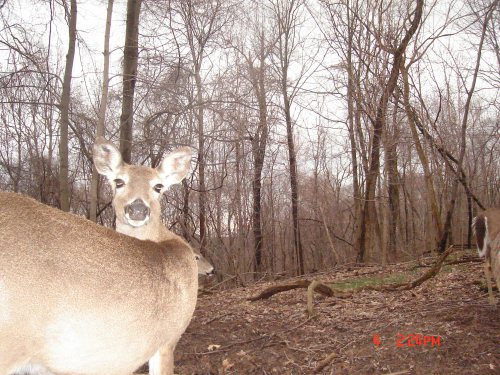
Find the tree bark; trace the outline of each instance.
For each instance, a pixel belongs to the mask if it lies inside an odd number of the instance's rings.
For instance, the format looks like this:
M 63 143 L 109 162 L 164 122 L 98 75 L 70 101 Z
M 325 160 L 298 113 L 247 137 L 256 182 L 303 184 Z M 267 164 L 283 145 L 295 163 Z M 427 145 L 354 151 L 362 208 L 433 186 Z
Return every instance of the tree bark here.
M 359 250 L 357 260 L 364 263 L 367 245 L 367 232 L 371 230 L 376 223 L 374 222 L 377 218 L 375 202 L 375 196 L 376 182 L 379 174 L 380 164 L 380 146 L 381 140 L 385 126 L 385 117 L 389 99 L 393 92 L 396 86 L 399 73 L 399 68 L 407 45 L 419 26 L 422 15 L 423 5 L 423 0 L 417 0 L 414 16 L 410 27 L 406 33 L 401 43 L 394 53 L 394 60 L 392 66 L 390 75 L 377 107 L 376 117 L 373 126 L 373 138 L 371 148 L 369 169 L 366 180 L 365 197 L 360 228 Z
M 288 73 L 291 54 L 292 54 L 296 23 L 296 13 L 301 5 L 300 2 L 291 1 L 285 4 L 275 3 L 275 13 L 278 24 L 279 39 L 278 42 L 279 46 L 280 80 L 281 92 L 283 99 L 283 110 L 285 117 L 290 175 L 291 199 L 294 251 L 297 261 L 297 271 L 299 275 L 304 274 L 304 260 L 299 221 L 298 215 L 299 207 L 299 198 L 296 155 L 291 114 L 291 97 L 288 92 Z
M 282 90 L 284 102 L 284 109 L 287 133 L 287 141 L 289 158 L 290 180 L 291 191 L 292 211 L 294 241 L 294 247 L 296 252 L 298 264 L 298 274 L 300 275 L 304 274 L 304 261 L 300 230 L 298 215 L 299 197 L 298 187 L 296 155 L 295 146 L 293 138 L 293 133 L 290 109 L 290 102 L 287 94 L 286 81 L 286 74 L 282 84 Z
M 127 7 L 126 28 L 124 52 L 123 81 L 123 92 L 122 111 L 120 119 L 120 150 L 124 162 L 131 163 L 131 156 L 133 136 L 133 120 L 134 100 L 135 86 L 137 77 L 138 55 L 139 18 L 142 0 L 127 0 Z
M 398 241 L 398 229 L 400 221 L 399 187 L 400 185 L 398 169 L 398 161 L 397 146 L 399 139 L 399 128 L 397 118 L 397 111 L 393 110 L 392 132 L 387 132 L 385 139 L 385 166 L 387 177 L 388 207 L 388 212 L 386 225 L 388 226 L 387 231 L 387 241 L 383 241 L 383 245 L 387 244 L 387 257 L 384 261 L 394 261 L 398 257 L 396 252 Z M 395 94 L 395 101 L 398 102 L 398 91 Z M 384 266 L 387 263 L 383 262 Z
M 359 179 L 359 172 L 356 142 L 356 111 L 355 107 L 356 103 L 356 92 L 359 87 L 356 83 L 357 81 L 354 75 L 355 70 L 353 65 L 352 52 L 354 45 L 353 39 L 354 33 L 353 21 L 351 18 L 351 8 L 347 9 L 348 29 L 348 45 L 346 54 L 347 60 L 347 72 L 348 76 L 347 93 L 348 115 L 348 128 L 350 145 L 352 169 L 353 181 L 352 187 L 353 191 L 354 205 L 353 239 L 359 240 L 360 234 L 360 225 L 362 209 L 361 202 L 361 193 Z M 359 249 L 359 243 L 354 246 Z
M 59 155 L 60 160 L 59 183 L 59 197 L 61 210 L 68 212 L 70 210 L 69 187 L 69 169 L 68 140 L 69 118 L 69 109 L 71 93 L 71 82 L 75 51 L 76 39 L 77 11 L 77 4 L 76 0 L 70 0 L 70 10 L 68 11 L 66 2 L 64 2 L 65 11 L 68 18 L 69 41 L 68 50 L 66 57 L 65 71 L 64 75 L 60 106 L 61 113 L 60 122 L 60 132 Z
M 267 108 L 267 103 L 265 87 L 265 62 L 266 54 L 264 48 L 264 37 L 263 32 L 260 39 L 259 64 L 258 70 L 254 68 L 249 60 L 249 71 L 254 91 L 258 102 L 259 114 L 259 121 L 257 129 L 252 140 L 252 151 L 254 162 L 254 171 L 252 183 L 252 194 L 253 198 L 252 217 L 252 222 L 254 241 L 255 265 L 255 272 L 261 271 L 262 255 L 262 250 L 264 246 L 263 240 L 261 220 L 262 213 L 261 212 L 261 188 L 262 172 L 264 164 L 265 154 L 268 137 Z
M 110 53 L 109 49 L 110 33 L 114 0 L 108 0 L 105 32 L 104 41 L 104 47 L 103 56 L 104 60 L 103 65 L 103 84 L 100 102 L 99 106 L 98 121 L 96 129 L 96 138 L 100 136 L 104 136 L 105 130 L 105 123 L 109 86 L 109 59 Z M 92 173 L 92 177 L 90 191 L 90 196 L 89 219 L 94 222 L 97 222 L 97 208 L 99 175 L 94 165 L 93 164 Z
M 188 183 L 185 178 L 182 182 L 182 194 L 183 198 L 182 213 L 182 225 L 183 237 L 190 243 L 192 238 L 192 234 L 189 229 L 190 227 L 189 223 L 190 219 L 189 208 L 190 198 L 189 200 L 190 192 Z
M 200 59 L 200 63 L 195 65 L 195 72 L 194 72 L 196 87 L 196 99 L 198 107 L 195 111 L 196 115 L 198 134 L 198 162 L 199 194 L 199 212 L 200 252 L 204 254 L 206 243 L 206 199 L 207 197 L 205 177 L 205 142 L 204 119 L 204 112 L 203 95 L 202 91 L 203 87 L 200 73 L 201 65 L 201 57 Z

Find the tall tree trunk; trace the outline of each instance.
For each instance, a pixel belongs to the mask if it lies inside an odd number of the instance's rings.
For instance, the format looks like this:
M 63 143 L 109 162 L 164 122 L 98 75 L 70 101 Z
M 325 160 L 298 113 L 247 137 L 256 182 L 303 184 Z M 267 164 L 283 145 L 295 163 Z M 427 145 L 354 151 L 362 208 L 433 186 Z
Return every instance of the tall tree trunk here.
M 353 190 L 354 206 L 353 237 L 355 240 L 359 240 L 360 233 L 359 232 L 362 208 L 361 203 L 361 190 L 360 190 L 357 152 L 356 141 L 356 111 L 355 107 L 356 99 L 356 79 L 354 75 L 355 70 L 353 64 L 352 57 L 354 30 L 353 21 L 351 17 L 351 8 L 347 9 L 347 15 L 349 28 L 348 33 L 347 64 L 348 81 L 347 90 L 348 118 L 348 127 L 351 155 L 353 182 L 352 186 Z M 355 244 L 355 248 L 359 248 L 359 243 Z
M 264 154 L 260 152 L 260 147 L 256 145 L 252 144 L 254 157 L 254 173 L 252 183 L 252 194 L 253 198 L 252 217 L 253 234 L 254 238 L 255 268 L 255 272 L 261 271 L 263 240 L 261 221 L 261 181 L 264 158 Z M 253 143 L 257 143 L 254 139 Z
M 252 151 L 254 162 L 254 173 L 252 183 L 252 194 L 253 198 L 252 217 L 253 234 L 254 238 L 255 268 L 256 272 L 261 270 L 262 254 L 262 250 L 264 246 L 262 233 L 261 190 L 262 170 L 263 170 L 266 148 L 268 137 L 267 103 L 265 87 L 265 62 L 266 54 L 264 50 L 264 36 L 262 32 L 260 40 L 261 43 L 259 55 L 259 67 L 257 71 L 249 62 L 249 69 L 255 94 L 257 98 L 259 110 L 259 120 L 258 127 L 252 139 Z
M 472 199 L 471 195 L 469 193 L 465 193 L 467 194 L 467 204 L 468 212 L 467 241 L 467 248 L 469 249 L 471 248 L 472 236 L 472 230 L 473 218 Z
M 68 19 L 69 40 L 68 51 L 66 57 L 65 71 L 64 75 L 62 92 L 60 106 L 61 113 L 60 122 L 60 133 L 59 154 L 60 162 L 59 185 L 60 190 L 59 192 L 60 206 L 61 210 L 68 212 L 70 210 L 69 189 L 69 167 L 68 144 L 69 114 L 69 110 L 71 91 L 71 83 L 76 41 L 77 7 L 77 0 L 70 0 L 70 10 L 68 10 L 66 1 L 64 4 L 66 15 Z
M 234 201 L 236 214 L 236 236 L 235 257 L 241 258 L 245 252 L 246 246 L 245 241 L 244 218 L 242 198 L 243 194 L 243 187 L 242 189 L 244 179 L 242 169 L 242 165 L 244 170 L 244 159 L 245 151 L 244 144 L 236 141 L 235 150 L 235 155 L 236 159 L 235 163 L 236 183 L 235 196 Z M 242 124 L 242 116 L 238 108 L 238 123 Z M 240 270 L 235 265 L 235 274 L 241 274 Z
M 204 254 L 206 243 L 206 204 L 207 194 L 205 178 L 205 142 L 204 119 L 204 112 L 203 95 L 202 91 L 203 87 L 202 81 L 200 73 L 201 67 L 201 60 L 195 67 L 195 72 L 194 72 L 196 87 L 196 101 L 198 106 L 195 110 L 198 130 L 198 168 L 199 176 L 198 174 L 199 182 L 199 221 L 200 243 L 200 252 Z
M 286 81 L 286 75 L 285 73 L 282 83 L 282 91 L 284 103 L 284 109 L 287 134 L 287 140 L 289 160 L 291 196 L 293 231 L 293 241 L 298 263 L 298 274 L 302 276 L 305 272 L 304 267 L 304 260 L 298 213 L 299 199 L 296 155 L 290 109 L 290 101 L 287 92 Z
M 98 121 L 96 129 L 96 138 L 105 134 L 105 126 L 106 110 L 108 98 L 109 84 L 109 59 L 110 53 L 109 49 L 110 33 L 114 0 L 108 0 L 105 32 L 104 41 L 104 47 L 103 56 L 104 60 L 103 65 L 104 65 L 103 72 L 103 86 L 99 106 Z M 90 200 L 89 217 L 91 221 L 96 222 L 97 220 L 97 208 L 99 175 L 94 165 L 93 164 L 92 173 L 92 177 L 90 191 Z
M 122 111 L 120 119 L 120 150 L 124 162 L 131 163 L 131 155 L 133 136 L 133 120 L 134 98 L 136 80 L 137 76 L 138 50 L 139 18 L 142 0 L 127 0 L 126 30 L 124 52 L 123 81 L 123 88 Z
M 220 3 L 216 2 L 214 7 L 207 14 L 199 11 L 197 1 L 186 1 L 179 2 L 181 16 L 183 20 L 185 29 L 185 34 L 191 55 L 196 89 L 196 96 L 194 100 L 194 114 L 196 122 L 198 135 L 198 186 L 199 208 L 199 222 L 200 252 L 203 254 L 205 250 L 207 239 L 207 192 L 205 175 L 206 163 L 205 158 L 206 154 L 204 120 L 204 113 L 206 105 L 204 102 L 203 90 L 204 84 L 202 80 L 201 71 L 205 57 L 207 44 L 216 31 L 217 33 L 216 22 L 220 9 Z
M 385 161 L 384 165 L 385 169 L 387 188 L 387 209 L 384 208 L 383 214 L 384 220 L 384 226 L 382 231 L 384 239 L 381 243 L 383 252 L 382 263 L 385 266 L 387 262 L 396 260 L 397 256 L 396 252 L 398 241 L 398 229 L 400 222 L 399 207 L 399 190 L 400 182 L 398 170 L 397 145 L 399 140 L 398 113 L 396 106 L 393 111 L 391 126 L 388 126 L 384 139 Z M 399 92 L 395 91 L 393 100 L 397 103 L 399 100 Z
M 427 156 L 417 133 L 417 124 L 418 120 L 415 115 L 416 115 L 411 106 L 409 98 L 410 88 L 409 89 L 408 69 L 402 61 L 401 67 L 401 71 L 403 83 L 403 100 L 408 122 L 415 145 L 417 153 L 423 169 L 426 189 L 426 196 L 429 202 L 431 209 L 433 221 L 436 229 L 437 238 L 441 238 L 442 234 L 442 222 L 431 173 Z M 434 245 L 437 242 L 434 238 Z
M 460 147 L 460 151 L 457 164 L 457 174 L 455 179 L 453 180 L 449 202 L 444 225 L 442 237 L 439 244 L 438 251 L 439 253 L 443 253 L 446 249 L 447 242 L 451 232 L 451 223 L 458 192 L 458 186 L 460 181 L 459 172 L 462 168 L 466 149 L 466 134 L 469 111 L 472 98 L 475 88 L 480 65 L 483 45 L 488 24 L 493 13 L 499 2 L 500 1 L 496 0 L 489 7 L 486 12 L 482 27 L 482 31 L 478 48 L 477 57 L 471 87 L 469 88 L 464 110 L 461 127 Z
M 291 99 L 292 95 L 288 93 L 289 84 L 288 79 L 288 72 L 290 64 L 290 60 L 294 47 L 297 22 L 297 13 L 302 5 L 301 1 L 293 1 L 285 2 L 275 1 L 273 5 L 279 33 L 278 46 L 281 92 L 283 99 L 283 110 L 285 117 L 290 175 L 291 199 L 293 235 L 294 254 L 297 260 L 297 271 L 299 275 L 304 274 L 304 260 L 299 221 L 298 215 L 299 205 L 299 198 L 296 156 L 291 115 Z
M 190 243 L 192 238 L 191 231 L 189 230 L 190 226 L 189 223 L 190 219 L 189 208 L 189 203 L 190 189 L 188 183 L 185 178 L 182 182 L 183 201 L 182 210 L 182 225 L 183 237 Z
M 369 169 L 366 180 L 365 196 L 360 231 L 358 261 L 363 262 L 365 259 L 365 255 L 367 247 L 367 232 L 371 233 L 377 219 L 375 199 L 376 182 L 379 174 L 380 164 L 380 145 L 386 121 L 385 117 L 389 99 L 392 95 L 396 86 L 399 73 L 399 68 L 407 45 L 419 26 L 422 15 L 423 5 L 423 0 L 417 0 L 416 8 L 413 14 L 414 16 L 410 27 L 406 33 L 401 43 L 394 53 L 394 59 L 389 78 L 379 101 L 377 108 L 376 117 L 373 126 L 373 138 L 371 148 Z
M 398 226 L 400 222 L 399 212 L 400 208 L 399 201 L 399 180 L 397 154 L 397 144 L 399 137 L 399 132 L 397 128 L 397 121 L 394 117 L 393 124 L 394 129 L 392 133 L 385 137 L 385 166 L 387 174 L 388 206 L 386 225 L 388 225 L 387 236 L 387 250 L 388 260 L 393 261 L 397 258 L 396 250 L 398 241 Z M 394 111 L 395 115 L 396 117 L 396 111 Z

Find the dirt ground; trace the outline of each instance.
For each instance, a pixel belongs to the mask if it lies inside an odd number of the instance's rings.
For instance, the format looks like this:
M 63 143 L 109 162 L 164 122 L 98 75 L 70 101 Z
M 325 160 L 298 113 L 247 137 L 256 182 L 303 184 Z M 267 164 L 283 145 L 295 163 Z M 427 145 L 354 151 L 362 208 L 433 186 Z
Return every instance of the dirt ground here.
M 469 261 L 470 253 L 460 252 L 451 255 L 446 261 L 456 260 L 460 263 L 444 266 L 438 275 L 413 290 L 394 292 L 362 291 L 344 299 L 315 294 L 314 315 L 309 317 L 306 310 L 307 294 L 305 289 L 297 289 L 277 294 L 268 299 L 251 302 L 247 300 L 269 286 L 290 282 L 298 279 L 285 279 L 222 291 L 214 289 L 213 294 L 201 296 L 191 324 L 176 348 L 176 374 L 448 374 L 500 374 L 500 297 L 496 291 L 497 305 L 492 307 L 488 302 L 482 263 Z M 388 266 L 384 269 L 378 266 L 361 267 L 357 266 L 338 268 L 329 273 L 307 275 L 306 279 L 333 282 L 405 276 L 410 281 L 422 274 L 435 259 L 427 258 L 419 264 L 415 262 Z

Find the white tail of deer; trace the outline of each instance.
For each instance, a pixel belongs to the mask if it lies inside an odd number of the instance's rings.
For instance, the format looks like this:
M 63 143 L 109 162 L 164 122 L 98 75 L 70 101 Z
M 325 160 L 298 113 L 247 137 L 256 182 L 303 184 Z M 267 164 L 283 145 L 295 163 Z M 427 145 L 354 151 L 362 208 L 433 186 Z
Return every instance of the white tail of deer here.
M 488 287 L 489 299 L 490 303 L 494 305 L 495 301 L 492 290 L 491 277 L 491 272 L 492 270 L 499 292 L 500 290 L 500 209 L 494 208 L 485 211 L 477 215 L 474 219 L 473 224 L 473 228 L 476 239 L 479 256 L 485 258 L 485 267 L 484 269 Z
M 171 185 L 179 183 L 185 178 L 189 171 L 192 157 L 192 150 L 188 147 L 182 147 L 177 149 L 165 156 L 158 168 L 152 168 L 144 166 L 132 165 L 123 162 L 120 152 L 114 145 L 102 137 L 98 137 L 95 142 L 93 150 L 94 163 L 98 172 L 107 178 L 113 189 L 114 195 L 112 203 L 116 214 L 116 231 L 140 239 L 158 242 L 179 237 L 166 228 L 161 219 L 161 212 L 160 199 L 162 195 Z M 208 275 L 213 274 L 213 267 L 199 252 L 195 251 L 198 262 L 199 274 Z
M 196 262 L 191 247 L 177 236 L 158 243 L 132 238 L 79 217 L 44 205 L 30 198 L 13 193 L 0 192 L 0 374 L 4 375 L 19 372 L 42 370 L 57 374 L 128 375 L 151 357 L 160 365 L 153 368 L 155 374 L 173 374 L 173 351 L 179 338 L 188 326 L 196 305 L 198 283 Z

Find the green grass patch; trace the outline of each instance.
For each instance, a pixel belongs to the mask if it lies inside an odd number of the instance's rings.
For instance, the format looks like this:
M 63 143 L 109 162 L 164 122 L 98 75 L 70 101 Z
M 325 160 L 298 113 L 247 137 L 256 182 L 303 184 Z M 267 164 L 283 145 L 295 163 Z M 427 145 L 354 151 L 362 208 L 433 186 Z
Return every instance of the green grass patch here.
M 440 272 L 444 273 L 448 273 L 452 272 L 454 265 L 443 265 L 440 271 Z
M 331 284 L 329 285 L 333 288 L 340 291 L 344 291 L 353 290 L 368 286 L 389 285 L 387 284 L 401 283 L 407 281 L 408 278 L 403 274 L 393 274 L 393 275 L 365 277 L 348 280 Z

